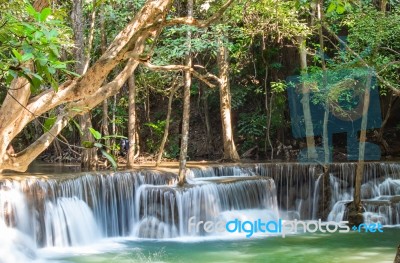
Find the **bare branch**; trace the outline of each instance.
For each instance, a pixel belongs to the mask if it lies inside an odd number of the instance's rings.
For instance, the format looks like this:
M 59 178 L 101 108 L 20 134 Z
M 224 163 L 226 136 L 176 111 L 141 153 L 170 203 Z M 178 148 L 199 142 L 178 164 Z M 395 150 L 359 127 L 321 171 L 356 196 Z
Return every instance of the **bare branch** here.
M 203 75 L 195 71 L 194 69 L 184 65 L 164 65 L 166 66 L 155 65 L 148 62 L 142 62 L 141 64 L 148 68 L 152 70 L 159 71 L 180 71 L 178 70 L 186 71 L 190 71 L 193 76 L 202 81 L 211 88 L 215 88 L 216 85 L 211 83 L 208 79 L 208 78 L 212 78 L 218 81 L 219 84 L 219 80 L 215 75 L 208 73 L 205 75 Z
M 206 27 L 210 25 L 213 22 L 220 18 L 227 9 L 233 2 L 235 0 L 228 0 L 221 8 L 208 19 L 206 20 L 197 20 L 192 17 L 184 17 L 174 18 L 167 21 L 166 20 L 165 26 L 182 25 L 190 25 L 198 27 Z
M 206 71 L 206 73 L 202 75 L 204 76 L 204 77 L 212 79 L 218 82 L 219 85 L 221 82 L 220 78 L 217 76 L 213 74 Z M 204 66 L 200 65 L 195 65 L 192 67 L 199 68 L 206 70 L 206 68 Z
M 185 71 L 189 70 L 190 71 L 193 69 L 189 67 L 184 65 L 167 65 L 163 66 L 159 65 L 155 65 L 149 62 L 142 62 L 141 64 L 148 68 L 152 70 L 159 71 L 177 71 L 181 70 Z
M 390 51 L 398 55 L 400 55 L 400 52 L 399 52 L 388 47 L 383 47 L 379 48 L 382 49 Z

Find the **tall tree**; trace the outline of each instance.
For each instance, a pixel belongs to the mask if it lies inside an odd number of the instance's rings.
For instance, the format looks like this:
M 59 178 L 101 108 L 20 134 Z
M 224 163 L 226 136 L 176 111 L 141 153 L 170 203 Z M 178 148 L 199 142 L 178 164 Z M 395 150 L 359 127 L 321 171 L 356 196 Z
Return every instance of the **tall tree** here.
M 136 98 L 136 94 L 135 75 L 133 74 L 129 77 L 128 82 L 129 91 L 128 100 L 129 110 L 128 115 L 129 113 L 128 120 L 128 143 L 129 141 L 128 147 L 129 145 L 127 156 L 127 161 L 128 167 L 132 168 L 134 166 L 136 150 Z
M 354 186 L 353 202 L 351 204 L 349 214 L 349 223 L 352 225 L 360 225 L 363 221 L 363 210 L 361 200 L 361 188 L 364 170 L 365 162 L 365 153 L 366 135 L 367 129 L 368 113 L 370 98 L 370 89 L 372 76 L 370 71 L 369 73 L 365 84 L 362 114 L 361 126 L 359 142 L 359 153 L 358 160 L 355 177 Z
M 182 125 L 180 152 L 179 163 L 179 180 L 178 184 L 181 186 L 185 183 L 186 179 L 186 167 L 188 146 L 189 134 L 190 112 L 190 92 L 192 80 L 190 71 L 186 70 L 184 73 L 184 83 L 183 102 Z M 191 45 L 191 41 L 192 35 L 190 29 L 187 33 L 187 37 L 188 53 L 186 56 L 186 66 L 190 68 L 192 67 Z M 193 0 L 188 0 L 187 5 L 187 19 L 190 20 L 193 18 Z
M 76 60 L 75 69 L 78 74 L 82 75 L 86 72 L 89 62 L 90 54 L 90 49 L 85 57 L 84 32 L 84 28 L 83 5 L 83 0 L 77 0 L 73 2 L 71 16 L 72 24 L 74 33 L 75 51 L 75 58 Z M 90 111 L 85 113 L 79 117 L 79 121 L 81 133 L 81 144 L 85 144 L 83 143 L 86 142 L 94 143 L 94 139 L 89 130 L 92 126 Z M 81 155 L 81 166 L 86 169 L 95 169 L 97 165 L 97 148 L 91 148 L 83 149 Z M 95 14 L 95 8 L 93 5 L 93 14 Z M 95 15 L 92 15 L 92 19 L 95 20 Z M 92 39 L 92 35 L 89 35 L 89 39 Z M 95 21 L 92 21 L 93 26 Z M 91 43 L 88 43 L 90 47 Z
M 227 47 L 222 38 L 218 38 L 218 46 L 217 61 L 219 70 L 220 96 L 220 111 L 221 115 L 223 148 L 224 148 L 223 155 L 223 160 L 236 162 L 240 160 L 240 158 L 238 154 L 235 146 L 232 126 L 231 111 L 231 96 L 229 78 L 229 55 Z
M 315 160 L 318 158 L 315 146 L 315 141 L 314 136 L 313 125 L 310 107 L 310 89 L 308 85 L 302 82 L 302 99 L 301 101 L 303 110 L 305 126 L 306 137 L 307 149 L 307 160 Z M 307 56 L 306 41 L 304 37 L 299 37 L 298 39 L 299 45 L 300 67 L 302 74 L 307 74 Z

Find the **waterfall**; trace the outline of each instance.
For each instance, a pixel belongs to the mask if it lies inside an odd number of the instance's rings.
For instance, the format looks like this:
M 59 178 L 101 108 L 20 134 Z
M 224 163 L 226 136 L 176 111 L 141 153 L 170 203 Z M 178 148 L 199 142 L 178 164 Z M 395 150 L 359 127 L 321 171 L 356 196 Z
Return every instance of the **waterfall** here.
M 318 212 L 321 172 L 319 165 L 313 164 L 290 163 L 276 164 L 248 164 L 241 167 L 218 165 L 210 167 L 192 169 L 192 177 L 197 178 L 205 177 L 238 176 L 253 176 L 256 174 L 272 178 L 276 184 L 278 204 L 279 208 L 284 216 L 289 219 L 300 219 L 305 220 L 316 219 Z M 366 222 L 380 222 L 384 224 L 393 225 L 400 224 L 399 217 L 400 189 L 399 185 L 400 175 L 400 164 L 394 163 L 366 163 L 365 166 L 361 190 L 362 200 L 365 211 L 364 215 Z M 331 210 L 328 216 L 328 220 L 333 220 L 338 221 L 345 220 L 346 210 L 346 206 L 353 198 L 355 175 L 357 163 L 334 163 L 329 165 L 330 175 L 329 179 L 331 190 Z
M 35 237 L 35 229 L 33 223 L 33 215 L 29 210 L 26 199 L 20 190 L 19 185 L 7 180 L 6 180 L 0 183 L 0 231 L 1 235 L 0 240 L 0 262 L 10 263 L 19 262 L 28 262 L 33 261 L 36 257 L 36 246 L 34 241 Z
M 47 201 L 45 205 L 45 227 L 47 246 L 74 246 L 87 244 L 99 238 L 100 229 L 98 227 L 92 212 L 85 202 L 75 197 L 71 198 L 59 197 L 55 203 L 53 202 Z
M 209 180 L 202 178 L 195 183 L 184 188 L 144 185 L 141 186 L 138 192 L 137 205 L 138 224 L 133 234 L 140 237 L 157 238 L 169 238 L 179 236 L 193 236 L 205 233 L 197 233 L 195 228 L 189 228 L 189 219 L 193 217 L 193 223 L 196 224 L 201 221 L 211 221 L 215 222 L 220 219 L 224 211 L 240 210 L 256 208 L 261 210 L 278 212 L 275 186 L 273 180 L 266 178 L 241 179 L 224 177 L 222 180 Z
M 4 223 L 7 227 L 11 227 L 32 238 L 38 247 L 53 246 L 59 247 L 66 246 L 75 246 L 89 243 L 102 237 L 128 236 L 132 231 L 132 227 L 135 222 L 135 192 L 142 184 L 163 185 L 170 185 L 176 182 L 176 175 L 172 173 L 145 170 L 134 172 L 102 173 L 83 173 L 60 177 L 56 179 L 36 178 L 29 177 L 21 180 L 0 180 L 0 223 Z
M 185 187 L 176 187 L 177 173 L 151 170 L 141 170 L 125 172 L 111 172 L 81 173 L 61 176 L 11 177 L 0 179 L 0 232 L 8 234 L 0 236 L 0 259 L 4 251 L 3 247 L 13 251 L 15 257 L 34 259 L 36 247 L 56 247 L 77 246 L 92 243 L 101 238 L 131 236 L 139 238 L 166 238 L 204 236 L 214 235 L 201 228 L 190 227 L 189 222 L 193 217 L 191 224 L 196 226 L 203 221 L 220 222 L 236 218 L 246 220 L 261 218 L 311 220 L 318 214 L 319 184 L 320 166 L 313 164 L 286 164 L 217 165 L 191 168 L 188 183 Z M 400 224 L 400 165 L 393 163 L 366 163 L 362 185 L 362 201 L 365 211 L 364 215 L 366 222 L 380 222 L 386 225 Z M 345 220 L 347 204 L 352 201 L 356 163 L 330 164 L 329 182 L 331 190 L 331 209 L 327 220 L 341 221 Z

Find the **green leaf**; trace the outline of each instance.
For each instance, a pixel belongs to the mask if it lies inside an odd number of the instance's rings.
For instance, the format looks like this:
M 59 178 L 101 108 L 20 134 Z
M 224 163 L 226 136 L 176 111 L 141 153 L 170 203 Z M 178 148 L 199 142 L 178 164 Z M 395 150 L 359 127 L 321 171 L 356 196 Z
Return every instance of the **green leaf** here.
M 26 9 L 29 14 L 33 17 L 35 17 L 37 13 L 35 9 L 34 9 L 32 5 L 28 5 Z
M 83 141 L 82 144 L 83 147 L 86 148 L 93 148 L 94 147 L 94 143 L 89 141 Z
M 328 13 L 326 14 L 329 14 L 335 11 L 336 9 L 336 3 L 335 2 L 331 2 L 326 12 Z
M 80 125 L 73 119 L 71 119 L 71 120 L 78 130 L 81 136 L 82 134 L 83 136 L 83 132 Z M 74 110 L 73 108 L 72 110 Z
M 53 115 L 49 117 L 45 120 L 45 121 L 43 125 L 43 128 L 44 132 L 48 132 L 54 124 L 57 118 L 55 118 L 57 117 Z
M 102 138 L 102 137 L 101 133 L 90 127 L 89 130 L 90 132 L 96 140 L 98 140 Z
M 336 12 L 339 14 L 343 14 L 346 10 L 344 6 L 342 5 L 338 5 L 336 9 Z
M 12 49 L 12 52 L 17 59 L 18 61 L 22 61 L 22 56 L 16 49 Z
M 51 13 L 51 9 L 49 8 L 45 8 L 41 11 L 40 15 L 40 19 L 41 21 L 45 21 L 47 18 Z
M 103 156 L 108 160 L 109 160 L 114 170 L 118 169 L 116 168 L 118 167 L 116 162 L 113 156 L 108 153 L 107 152 L 106 150 L 102 149 L 100 149 Z
M 47 69 L 50 74 L 52 75 L 56 73 L 56 69 L 54 67 L 50 67 L 50 65 Z
M 21 61 L 24 62 L 28 61 L 29 60 L 34 58 L 34 55 L 31 53 L 26 53 L 22 55 Z

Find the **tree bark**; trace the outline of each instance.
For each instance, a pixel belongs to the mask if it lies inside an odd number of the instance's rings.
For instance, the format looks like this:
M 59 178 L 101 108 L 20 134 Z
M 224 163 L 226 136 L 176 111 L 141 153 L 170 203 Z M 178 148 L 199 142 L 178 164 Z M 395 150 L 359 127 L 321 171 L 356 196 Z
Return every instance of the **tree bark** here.
M 75 50 L 75 55 L 76 63 L 75 67 L 78 74 L 82 75 L 85 73 L 90 60 L 90 53 L 85 56 L 84 39 L 84 29 L 83 6 L 83 0 L 74 0 L 73 4 L 71 16 L 74 34 Z M 90 111 L 79 117 L 79 123 L 81 128 L 81 132 L 80 136 L 81 144 L 86 141 L 93 143 L 94 139 L 89 130 L 92 126 Z M 81 165 L 83 169 L 94 170 L 97 166 L 97 148 L 92 148 L 88 149 L 83 149 L 81 155 Z M 95 18 L 95 15 L 92 15 L 93 19 Z M 88 51 L 90 52 L 90 47 Z
M 315 146 L 315 142 L 313 129 L 313 125 L 310 107 L 310 91 L 309 86 L 303 83 L 302 81 L 301 85 L 302 91 L 302 97 L 301 101 L 303 110 L 305 125 L 306 138 L 307 150 L 307 159 L 311 161 L 317 159 L 318 157 Z M 300 67 L 302 74 L 306 74 L 308 66 L 307 65 L 307 58 L 306 41 L 303 37 L 299 37 L 299 49 L 300 63 Z
M 203 106 L 204 112 L 204 118 L 206 133 L 206 147 L 208 158 L 213 154 L 213 148 L 214 150 L 212 138 L 212 133 L 210 121 L 208 99 L 208 94 L 205 92 L 203 92 L 202 95 Z
M 190 94 L 191 84 L 192 80 L 190 71 L 184 71 L 184 79 L 185 85 L 184 83 L 183 105 L 182 124 L 181 143 L 180 147 L 179 170 L 179 178 L 178 185 L 183 186 L 186 181 L 186 174 L 187 170 L 186 166 L 188 146 L 189 134 L 190 110 Z M 188 30 L 187 37 L 188 53 L 186 57 L 186 65 L 191 68 L 192 66 L 191 46 L 191 32 Z M 193 0 L 188 0 L 187 5 L 188 14 L 187 17 L 189 19 L 193 18 Z
M 321 198 L 319 201 L 319 208 L 320 218 L 323 220 L 327 220 L 331 207 L 331 197 L 330 176 L 329 171 L 330 167 L 329 165 L 331 158 L 329 143 L 330 141 L 330 134 L 328 130 L 328 124 L 330 111 L 329 106 L 327 98 L 324 103 L 323 135 L 322 136 L 323 141 L 324 155 L 323 172 L 321 193 L 320 194 Z M 327 71 L 325 59 L 324 48 L 324 41 L 323 28 L 322 26 L 324 17 L 323 8 L 323 0 L 319 0 L 317 3 L 317 9 L 319 25 L 318 30 L 320 49 L 321 62 L 322 72 L 322 90 L 326 93 L 327 85 L 327 78 L 326 71 Z
M 365 163 L 364 159 L 365 155 L 365 150 L 366 136 L 368 116 L 368 111 L 370 99 L 370 90 L 371 80 L 372 76 L 368 76 L 366 83 L 364 96 L 363 113 L 362 115 L 361 126 L 359 144 L 359 159 L 357 165 L 355 177 L 354 188 L 354 193 L 352 207 L 351 212 L 353 212 L 349 214 L 349 221 L 350 225 L 358 225 L 362 223 L 363 219 L 362 212 L 363 212 L 361 200 L 361 188 L 362 182 Z
M 229 62 L 228 51 L 221 37 L 218 42 L 219 44 L 217 57 L 217 61 L 219 70 L 220 88 L 220 108 L 223 138 L 223 146 L 224 150 L 222 159 L 226 161 L 230 161 L 237 162 L 241 160 L 236 150 L 233 133 L 231 119 L 231 97 L 229 79 Z
M 105 99 L 102 103 L 102 128 L 101 128 L 103 136 L 107 136 L 110 134 L 109 131 L 109 125 L 108 104 L 108 99 Z M 107 42 L 106 31 L 104 14 L 104 10 L 102 7 L 100 14 L 100 20 L 101 40 L 101 51 L 103 55 L 106 52 L 107 48 Z M 104 141 L 107 146 L 110 146 L 110 140 L 108 139 Z M 106 152 L 109 152 L 108 148 Z
M 133 75 L 129 77 L 128 81 L 129 93 L 129 110 L 128 131 L 128 137 L 129 145 L 127 157 L 127 164 L 129 168 L 133 168 L 135 159 L 136 143 L 136 89 L 134 73 Z

